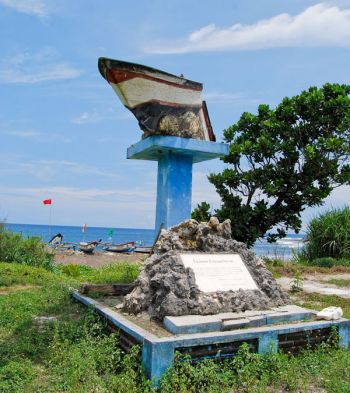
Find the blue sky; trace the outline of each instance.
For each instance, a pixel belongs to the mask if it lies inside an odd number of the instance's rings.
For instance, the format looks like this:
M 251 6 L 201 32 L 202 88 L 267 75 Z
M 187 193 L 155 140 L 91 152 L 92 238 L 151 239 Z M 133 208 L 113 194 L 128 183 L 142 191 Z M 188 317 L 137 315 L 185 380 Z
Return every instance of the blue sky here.
M 98 72 L 97 59 L 102 56 L 145 64 L 204 83 L 204 94 L 217 138 L 221 139 L 223 129 L 237 121 L 243 111 L 255 112 L 260 102 L 275 106 L 285 96 L 295 95 L 312 85 L 320 86 L 327 82 L 349 83 L 350 45 L 350 1 L 270 0 L 167 1 L 155 0 L 130 2 L 106 0 L 102 2 L 89 0 L 0 0 L 0 141 L 0 216 L 9 222 L 46 224 L 48 220 L 48 207 L 41 204 L 43 199 L 53 198 L 52 214 L 54 224 L 150 228 L 154 225 L 156 189 L 156 162 L 126 160 L 126 148 L 139 140 L 141 136 L 136 120 L 122 105 L 115 94 Z M 208 173 L 221 170 L 224 166 L 218 159 L 195 165 L 193 183 L 193 204 L 206 200 L 218 207 L 219 200 L 214 189 L 205 178 Z M 350 200 L 349 187 L 340 187 L 328 198 L 324 208 L 342 206 Z M 303 214 L 304 224 L 320 210 L 308 209 Z

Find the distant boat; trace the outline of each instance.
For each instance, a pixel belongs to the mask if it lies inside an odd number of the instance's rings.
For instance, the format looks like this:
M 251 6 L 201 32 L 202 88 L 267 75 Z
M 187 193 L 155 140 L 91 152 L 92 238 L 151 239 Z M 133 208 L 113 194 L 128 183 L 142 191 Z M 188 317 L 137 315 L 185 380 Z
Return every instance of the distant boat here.
M 140 128 L 145 132 L 144 137 L 156 134 L 178 136 L 189 138 L 215 141 L 215 136 L 213 132 L 205 101 L 202 101 L 201 95 L 203 88 L 203 84 L 186 79 L 182 76 L 178 76 L 146 66 L 102 57 L 97 61 L 100 73 L 112 87 L 126 108 L 130 110 L 138 120 Z
M 60 233 L 59 233 L 55 235 L 49 240 L 48 244 L 52 246 L 57 246 L 61 244 L 63 239 L 63 235 Z
M 95 250 L 98 244 L 97 240 L 92 242 L 80 242 L 79 245 L 79 250 L 87 254 L 92 254 Z
M 149 254 L 152 252 L 152 247 L 141 246 L 134 248 L 134 252 L 138 253 L 142 253 Z
M 105 251 L 114 252 L 124 253 L 125 252 L 133 252 L 135 248 L 135 242 L 126 242 L 128 243 L 116 244 L 106 244 L 104 248 Z

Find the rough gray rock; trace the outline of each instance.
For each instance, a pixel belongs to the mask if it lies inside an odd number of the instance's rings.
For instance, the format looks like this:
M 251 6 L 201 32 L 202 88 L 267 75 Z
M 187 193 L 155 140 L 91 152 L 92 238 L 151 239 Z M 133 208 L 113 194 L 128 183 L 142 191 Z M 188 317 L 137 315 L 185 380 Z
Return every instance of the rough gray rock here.
M 168 230 L 162 230 L 154 249 L 154 254 L 146 260 L 144 266 L 136 283 L 135 289 L 125 297 L 124 309 L 130 313 L 136 314 L 147 310 L 150 316 L 161 320 L 165 316 L 174 316 L 194 314 L 206 315 L 227 312 L 236 312 L 255 309 L 256 310 L 285 305 L 290 303 L 288 297 L 280 288 L 270 273 L 266 268 L 264 262 L 251 251 L 244 244 L 231 239 L 231 230 L 230 219 L 220 223 L 216 217 L 211 217 L 208 223 L 199 223 L 195 220 L 188 220 Z M 260 290 L 219 291 L 208 293 L 201 292 L 197 287 L 193 270 L 184 266 L 179 255 L 186 252 L 197 253 L 239 253 Z

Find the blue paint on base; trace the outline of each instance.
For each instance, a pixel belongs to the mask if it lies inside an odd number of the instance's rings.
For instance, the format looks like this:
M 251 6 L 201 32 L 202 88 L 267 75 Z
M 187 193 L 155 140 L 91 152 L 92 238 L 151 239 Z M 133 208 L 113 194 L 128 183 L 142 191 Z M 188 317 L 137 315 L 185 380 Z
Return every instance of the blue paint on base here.
M 161 225 L 166 228 L 176 225 L 190 217 L 191 213 L 192 181 L 192 161 L 191 157 L 168 152 L 159 159 L 158 164 L 157 194 L 156 222 L 155 227 L 157 232 Z
M 173 136 L 166 136 L 156 135 L 144 139 L 131 146 L 127 150 L 127 159 L 137 159 L 157 161 L 161 158 L 161 156 L 170 152 L 191 157 L 192 163 L 196 163 L 228 155 L 229 151 L 229 145 L 227 144 L 201 140 L 177 137 Z

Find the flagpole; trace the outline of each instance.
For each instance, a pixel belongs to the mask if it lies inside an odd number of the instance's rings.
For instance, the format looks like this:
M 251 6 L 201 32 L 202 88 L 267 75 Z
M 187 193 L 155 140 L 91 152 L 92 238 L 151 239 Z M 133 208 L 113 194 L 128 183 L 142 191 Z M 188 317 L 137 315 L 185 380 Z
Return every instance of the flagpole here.
M 49 240 L 47 241 L 50 241 L 51 237 L 51 228 L 52 212 L 52 203 L 50 203 L 49 214 Z

